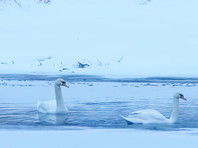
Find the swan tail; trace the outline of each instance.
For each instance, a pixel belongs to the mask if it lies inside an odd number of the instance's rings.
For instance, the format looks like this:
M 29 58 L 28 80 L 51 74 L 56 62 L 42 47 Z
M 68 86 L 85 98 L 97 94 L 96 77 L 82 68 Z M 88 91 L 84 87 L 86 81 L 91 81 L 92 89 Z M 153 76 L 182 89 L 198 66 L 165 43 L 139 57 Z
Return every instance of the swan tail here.
M 37 109 L 38 113 L 45 113 L 43 106 L 42 108 L 42 104 L 39 100 L 37 103 Z
M 41 102 L 39 101 L 38 100 L 36 107 L 37 105 L 37 110 L 39 110 Z
M 133 124 L 133 122 L 129 121 L 130 120 L 126 117 L 120 115 L 120 117 L 126 121 L 128 125 L 129 124 Z

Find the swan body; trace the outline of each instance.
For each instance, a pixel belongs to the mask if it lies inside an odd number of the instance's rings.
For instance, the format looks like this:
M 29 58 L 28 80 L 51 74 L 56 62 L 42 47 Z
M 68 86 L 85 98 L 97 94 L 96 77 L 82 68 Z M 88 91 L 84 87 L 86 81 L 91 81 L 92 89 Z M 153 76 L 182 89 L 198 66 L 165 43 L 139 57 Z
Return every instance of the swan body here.
M 120 116 L 128 123 L 159 123 L 175 123 L 177 121 L 178 117 L 179 100 L 179 99 L 183 99 L 186 100 L 182 94 L 178 93 L 177 92 L 174 96 L 173 101 L 174 104 L 172 113 L 170 117 L 171 118 L 167 118 L 159 112 L 155 110 L 150 109 L 137 111 L 131 113 L 126 117 Z
M 37 105 L 37 109 L 39 113 L 57 114 L 66 114 L 68 111 L 67 107 L 65 106 L 61 90 L 61 86 L 69 87 L 65 84 L 67 83 L 62 79 L 57 79 L 55 82 L 55 92 L 56 100 L 50 101 L 38 102 Z

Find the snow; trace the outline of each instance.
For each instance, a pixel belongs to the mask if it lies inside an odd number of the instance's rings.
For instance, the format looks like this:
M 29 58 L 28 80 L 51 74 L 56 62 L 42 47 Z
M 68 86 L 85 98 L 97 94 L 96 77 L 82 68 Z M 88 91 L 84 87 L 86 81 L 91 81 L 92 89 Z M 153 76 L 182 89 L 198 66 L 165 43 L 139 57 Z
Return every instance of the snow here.
M 56 0 L 46 5 L 32 1 L 25 1 L 21 0 L 21 9 L 15 4 L 11 5 L 0 5 L 0 16 L 1 20 L 0 29 L 0 63 L 8 63 L 6 64 L 0 64 L 1 73 L 38 73 L 61 74 L 94 74 L 101 75 L 130 77 L 159 76 L 198 76 L 197 65 L 197 36 L 196 32 L 198 22 L 196 18 L 197 10 L 196 6 L 198 3 L 196 0 L 184 1 L 177 0 L 173 1 L 169 0 L 164 1 L 154 0 L 143 5 L 139 3 L 144 1 L 132 0 L 108 0 L 92 1 L 86 0 L 82 1 Z M 76 68 L 78 62 L 91 65 L 83 69 Z M 42 67 L 37 59 L 45 59 L 51 57 L 50 59 L 42 60 Z
M 186 132 L 178 134 L 178 132 L 162 132 L 148 131 L 128 130 L 118 130 L 120 129 L 115 130 L 111 129 L 107 130 L 97 129 L 89 129 L 85 130 L 79 130 L 57 131 L 0 131 L 0 138 L 1 140 L 0 147 L 13 148 L 19 147 L 22 148 L 45 148 L 43 147 L 52 148 L 107 148 L 111 147 L 115 148 L 119 148 L 123 147 L 128 148 L 134 147 L 143 148 L 147 147 L 150 148 L 166 148 L 171 147 L 169 148 L 177 147 L 184 148 L 188 147 L 193 148 L 197 148 L 198 144 L 197 143 L 197 136 L 189 133 L 191 132 Z

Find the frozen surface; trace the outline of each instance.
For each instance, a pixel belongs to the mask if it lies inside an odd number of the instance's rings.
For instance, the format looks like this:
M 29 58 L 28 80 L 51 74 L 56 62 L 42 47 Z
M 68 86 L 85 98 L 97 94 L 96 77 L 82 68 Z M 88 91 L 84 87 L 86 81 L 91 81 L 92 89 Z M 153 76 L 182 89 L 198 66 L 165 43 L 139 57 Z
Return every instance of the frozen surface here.
M 59 131 L 0 131 L 0 137 L 1 141 L 0 146 L 2 148 L 44 148 L 44 147 L 51 148 L 107 148 L 111 147 L 116 148 L 123 148 L 121 147 L 129 148 L 133 147 L 144 148 L 146 147 L 151 148 L 166 148 L 170 147 L 171 148 L 175 147 L 186 148 L 186 147 L 193 148 L 197 148 L 198 144 L 197 143 L 197 132 L 193 132 L 193 134 L 190 132 L 176 133 L 178 132 L 159 132 L 147 131 L 129 130 L 125 130 L 115 129 L 113 130 L 81 130 Z
M 145 0 L 86 0 L 81 1 L 75 0 L 53 0 L 47 5 L 38 3 L 33 0 L 22 0 L 20 9 L 16 4 L 11 5 L 5 5 L 0 2 L 0 16 L 1 20 L 0 27 L 0 73 L 28 73 L 73 74 L 93 74 L 115 76 L 137 76 L 197 76 L 197 50 L 198 46 L 196 30 L 198 22 L 196 18 L 198 11 L 197 7 L 198 2 L 195 0 L 184 1 L 178 0 L 153 0 L 143 5 Z M 90 65 L 88 68 L 77 68 L 78 62 Z

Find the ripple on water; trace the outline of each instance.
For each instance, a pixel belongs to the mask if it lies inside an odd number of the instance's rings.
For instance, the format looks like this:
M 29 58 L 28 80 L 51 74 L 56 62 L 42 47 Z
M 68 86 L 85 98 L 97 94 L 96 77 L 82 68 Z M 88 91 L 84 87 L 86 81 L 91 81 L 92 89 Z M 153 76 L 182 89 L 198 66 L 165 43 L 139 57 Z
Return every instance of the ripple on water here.
M 188 85 L 184 83 L 177 84 L 173 87 L 170 82 L 166 83 L 141 83 L 135 82 L 126 84 L 122 82 L 115 83 L 113 82 L 108 83 L 104 82 L 99 84 L 94 82 L 89 83 L 83 83 L 83 85 L 91 86 L 84 89 L 91 89 L 86 92 L 93 91 L 94 95 L 85 99 L 85 94 L 83 99 L 80 95 L 74 97 L 70 100 L 65 100 L 69 102 L 68 106 L 69 110 L 68 115 L 39 114 L 37 112 L 36 108 L 36 104 L 28 103 L 30 104 L 14 103 L 0 103 L 0 129 L 37 129 L 45 130 L 52 129 L 69 129 L 92 128 L 133 128 L 138 129 L 161 130 L 167 131 L 170 130 L 179 130 L 185 128 L 198 128 L 198 124 L 197 107 L 198 102 L 196 98 L 191 97 L 188 102 L 181 102 L 179 116 L 179 121 L 175 124 L 134 124 L 128 125 L 125 121 L 121 119 L 119 115 L 126 115 L 133 111 L 144 109 L 155 109 L 163 113 L 166 117 L 170 116 L 172 108 L 172 100 L 169 98 L 164 98 L 163 92 L 171 93 L 180 90 L 186 91 L 187 94 L 190 94 L 191 89 L 197 89 L 197 85 L 193 83 Z M 73 88 L 82 84 L 81 82 L 72 82 Z M 2 84 L 2 87 L 7 87 L 7 85 L 11 86 L 13 84 L 10 82 L 6 85 Z M 38 83 L 44 87 L 50 83 Z M 153 98 L 153 94 L 157 94 L 161 94 L 158 96 Z M 18 82 L 14 87 L 21 87 Z M 34 87 L 37 87 L 36 81 L 34 81 Z M 27 86 L 24 81 L 24 87 Z M 81 89 L 76 92 L 80 93 Z M 161 91 L 163 89 L 162 93 L 157 91 Z M 119 93 L 117 92 L 119 89 Z M 103 94 L 101 93 L 106 92 Z

